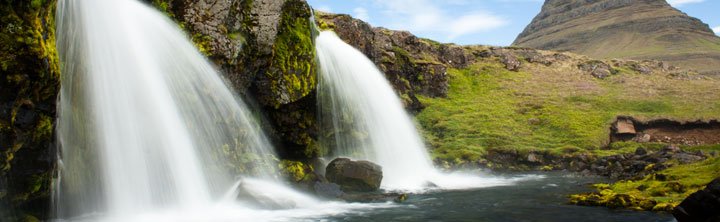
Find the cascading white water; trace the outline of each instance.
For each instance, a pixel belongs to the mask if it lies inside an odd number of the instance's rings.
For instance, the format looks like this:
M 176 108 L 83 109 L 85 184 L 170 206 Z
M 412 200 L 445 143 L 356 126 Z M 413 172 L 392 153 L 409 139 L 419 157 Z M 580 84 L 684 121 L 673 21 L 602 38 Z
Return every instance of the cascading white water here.
M 335 155 L 367 159 L 375 162 L 383 167 L 383 187 L 398 189 L 413 189 L 423 186 L 428 182 L 428 177 L 435 172 L 426 149 L 409 116 L 403 108 L 400 100 L 384 76 L 368 58 L 363 54 L 337 37 L 334 33 L 325 31 L 317 37 L 317 55 L 320 66 L 320 100 L 321 118 L 324 123 L 331 123 L 335 130 L 334 137 L 336 150 L 340 151 Z
M 436 185 L 442 189 L 464 189 L 512 184 L 517 181 L 499 178 L 486 178 L 457 174 L 443 174 L 435 169 L 424 143 L 410 117 L 404 109 L 400 100 L 383 73 L 361 52 L 344 42 L 332 31 L 323 31 L 316 39 L 317 56 L 320 66 L 319 107 L 323 129 L 332 131 L 324 143 L 335 150 L 334 156 L 342 156 L 373 161 L 382 166 L 384 175 L 381 187 L 387 189 L 417 191 L 425 189 L 430 185 Z
M 59 219 L 93 214 L 116 216 L 136 215 L 168 208 L 192 209 L 211 205 L 232 187 L 240 172 L 254 171 L 254 176 L 267 177 L 273 174 L 272 149 L 242 101 L 238 100 L 212 67 L 173 22 L 160 13 L 136 0 L 59 0 L 57 17 L 58 49 L 62 61 L 63 75 L 59 104 L 58 136 L 61 162 L 55 202 Z

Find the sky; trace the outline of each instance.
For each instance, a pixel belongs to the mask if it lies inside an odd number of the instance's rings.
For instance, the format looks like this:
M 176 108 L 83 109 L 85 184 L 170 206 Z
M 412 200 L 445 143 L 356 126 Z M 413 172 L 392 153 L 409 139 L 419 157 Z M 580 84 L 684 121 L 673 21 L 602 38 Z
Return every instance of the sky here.
M 502 46 L 508 46 L 534 17 L 538 14 L 544 1 L 540 0 L 307 0 L 317 10 L 335 13 L 349 14 L 356 18 L 362 19 L 377 27 L 384 27 L 395 30 L 407 30 L 421 37 L 427 38 L 442 42 L 450 42 L 464 45 L 475 44 Z M 720 0 L 667 0 L 671 4 L 689 15 L 700 19 L 711 26 L 716 34 L 720 34 Z

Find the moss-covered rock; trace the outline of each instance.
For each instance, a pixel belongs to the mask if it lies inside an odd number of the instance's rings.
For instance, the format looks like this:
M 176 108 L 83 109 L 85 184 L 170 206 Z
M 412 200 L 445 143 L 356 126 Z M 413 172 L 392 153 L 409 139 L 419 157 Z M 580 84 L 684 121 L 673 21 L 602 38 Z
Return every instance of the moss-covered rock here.
M 14 220 L 25 218 L 46 218 L 49 207 L 50 187 L 54 162 L 54 130 L 55 104 L 59 87 L 59 67 L 57 54 L 55 48 L 54 18 L 55 0 L 36 0 L 34 1 L 1 1 L 0 6 L 0 206 L 0 218 Z
M 277 36 L 273 45 L 271 62 L 266 72 L 260 75 L 255 83 L 259 99 L 263 104 L 278 107 L 283 104 L 294 102 L 310 94 L 316 87 L 317 83 L 316 76 L 315 48 L 313 42 L 311 16 L 310 9 L 306 2 L 301 0 L 287 0 L 282 7 L 282 13 L 280 18 Z
M 315 104 L 316 70 L 314 45 L 312 37 L 310 17 L 310 8 L 304 0 L 203 0 L 199 1 L 181 0 L 146 0 L 175 20 L 188 32 L 198 49 L 212 60 L 222 72 L 232 87 L 251 104 L 258 104 L 254 108 L 258 115 L 268 119 L 263 126 L 280 150 L 281 157 L 293 159 L 303 159 L 318 156 L 320 152 L 316 147 Z

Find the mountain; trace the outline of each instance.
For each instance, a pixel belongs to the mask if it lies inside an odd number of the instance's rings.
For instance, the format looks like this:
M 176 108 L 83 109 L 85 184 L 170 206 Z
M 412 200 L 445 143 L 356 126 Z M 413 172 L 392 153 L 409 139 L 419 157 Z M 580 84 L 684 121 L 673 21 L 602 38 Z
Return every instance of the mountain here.
M 664 0 L 547 0 L 541 11 L 512 44 L 516 46 L 549 50 L 568 51 L 604 59 L 608 58 L 647 59 L 666 61 L 673 65 L 711 75 L 720 75 L 720 37 L 716 36 L 707 24 L 674 8 Z

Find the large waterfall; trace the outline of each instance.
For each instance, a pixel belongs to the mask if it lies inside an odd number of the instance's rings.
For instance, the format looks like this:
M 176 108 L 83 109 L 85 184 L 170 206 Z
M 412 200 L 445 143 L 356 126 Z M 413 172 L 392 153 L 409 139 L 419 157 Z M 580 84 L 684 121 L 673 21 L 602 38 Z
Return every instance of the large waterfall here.
M 298 205 L 315 203 L 312 199 L 278 184 L 272 178 L 275 164 L 272 160 L 273 150 L 246 107 L 231 91 L 204 57 L 197 51 L 177 25 L 160 13 L 136 0 L 60 0 L 58 4 L 57 26 L 58 34 L 58 48 L 62 63 L 63 75 L 59 105 L 58 138 L 60 146 L 59 159 L 59 174 L 55 191 L 55 206 L 58 218 L 87 218 L 108 217 L 128 221 L 138 221 L 132 216 L 154 214 L 171 209 L 181 209 L 171 214 L 181 219 L 186 212 L 211 211 L 206 209 L 223 201 L 233 202 L 237 195 L 232 189 L 242 187 L 249 192 L 253 190 L 267 199 L 286 198 Z M 260 177 L 236 183 L 238 175 Z M 201 221 L 208 221 L 211 217 L 203 214 Z M 234 208 L 228 212 L 245 212 Z M 149 217 L 148 221 L 157 221 L 161 219 Z M 213 217 L 223 214 L 213 213 Z
M 317 55 L 320 66 L 320 79 L 319 108 L 323 127 L 327 132 L 324 144 L 334 150 L 334 156 L 342 156 L 373 161 L 382 166 L 384 175 L 382 185 L 384 189 L 417 191 L 436 186 L 442 189 L 455 189 L 474 188 L 509 184 L 514 181 L 497 178 L 485 178 L 456 174 L 444 174 L 437 171 L 433 166 L 426 147 L 410 117 L 404 109 L 400 100 L 383 73 L 361 52 L 344 42 L 332 31 L 323 31 L 317 38 Z

